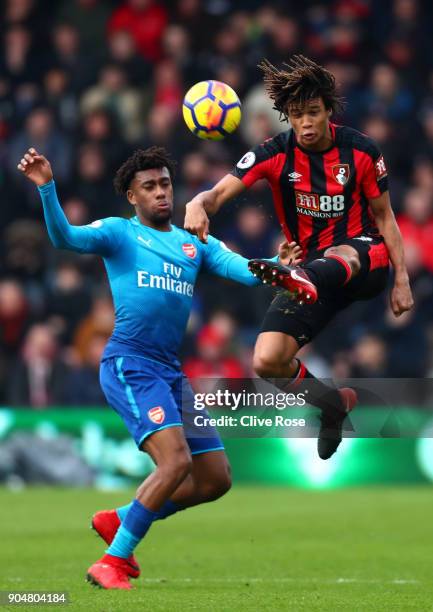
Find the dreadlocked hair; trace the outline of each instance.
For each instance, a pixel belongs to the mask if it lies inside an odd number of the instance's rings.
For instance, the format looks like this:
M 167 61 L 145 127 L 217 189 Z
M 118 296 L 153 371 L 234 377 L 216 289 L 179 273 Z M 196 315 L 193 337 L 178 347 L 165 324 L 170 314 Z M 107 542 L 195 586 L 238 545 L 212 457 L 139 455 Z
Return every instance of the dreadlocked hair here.
M 265 58 L 258 66 L 263 72 L 266 92 L 274 103 L 274 107 L 280 114 L 280 118 L 287 119 L 289 105 L 294 105 L 302 107 L 309 99 L 322 98 L 326 109 L 330 109 L 334 112 L 341 110 L 344 104 L 343 98 L 338 96 L 335 78 L 328 70 L 303 55 L 294 55 L 288 64 L 284 62 L 280 70 Z
M 129 190 L 131 181 L 134 179 L 136 173 L 143 170 L 156 169 L 167 167 L 171 178 L 174 179 L 176 162 L 171 159 L 167 151 L 163 147 L 153 146 L 144 150 L 140 149 L 136 150 L 122 165 L 117 171 L 114 178 L 114 186 L 117 193 L 123 196 Z

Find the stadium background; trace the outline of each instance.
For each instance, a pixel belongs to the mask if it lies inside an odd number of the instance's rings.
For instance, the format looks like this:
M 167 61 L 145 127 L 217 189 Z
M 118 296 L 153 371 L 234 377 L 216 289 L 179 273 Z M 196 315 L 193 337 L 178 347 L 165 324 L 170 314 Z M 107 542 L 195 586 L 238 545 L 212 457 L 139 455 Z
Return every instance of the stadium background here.
M 335 119 L 365 131 L 380 143 L 389 168 L 392 200 L 403 233 L 416 306 L 412 312 L 394 320 L 386 306 L 386 296 L 343 313 L 303 355 L 310 368 L 320 377 L 428 377 L 432 376 L 433 260 L 433 103 L 432 4 L 426 0 L 314 0 L 275 2 L 247 0 L 5 0 L 0 7 L 0 484 L 1 564 L 0 590 L 70 591 L 73 610 L 196 610 L 205 607 L 212 610 L 422 610 L 431 609 L 431 490 L 433 451 L 431 434 L 419 439 L 346 439 L 331 462 L 317 460 L 314 439 L 227 440 L 236 486 L 221 501 L 184 512 L 154 527 L 138 553 L 144 574 L 132 593 L 94 592 L 82 579 L 87 567 L 101 555 L 103 546 L 85 529 L 94 510 L 122 505 L 134 495 L 134 488 L 123 489 L 153 468 L 144 455 L 137 452 L 117 416 L 108 407 L 94 408 L 104 402 L 98 385 L 98 361 L 114 321 L 102 264 L 97 258 L 57 251 L 49 244 L 36 191 L 16 170 L 16 164 L 29 144 L 37 147 L 51 159 L 63 205 L 71 223 L 82 224 L 104 216 L 130 214 L 130 208 L 113 194 L 112 179 L 115 169 L 136 146 L 165 145 L 179 163 L 175 189 L 175 221 L 182 225 L 185 202 L 194 194 L 219 180 L 251 146 L 282 129 L 264 96 L 256 63 L 264 56 L 277 63 L 300 51 L 327 65 L 336 75 L 348 103 L 344 115 Z M 195 378 L 251 375 L 251 353 L 258 326 L 271 296 L 268 291 L 247 289 L 205 277 L 198 286 L 183 356 L 186 371 Z M 244 106 L 240 131 L 222 143 L 203 143 L 189 134 L 181 119 L 181 98 L 191 83 L 208 78 L 224 80 L 238 92 Z M 248 258 L 273 254 L 279 238 L 268 191 L 259 184 L 212 220 L 212 232 Z M 24 482 L 90 486 L 79 489 L 25 487 Z M 428 428 L 429 410 L 416 417 Z
M 113 325 L 113 313 L 102 262 L 96 257 L 76 255 L 53 249 L 47 237 L 37 192 L 15 169 L 26 147 L 33 145 L 51 160 L 63 207 L 72 224 L 84 224 L 104 216 L 132 214 L 130 206 L 114 194 L 112 180 L 115 170 L 134 148 L 157 144 L 167 147 L 179 164 L 175 187 L 175 222 L 182 226 L 185 204 L 193 195 L 217 182 L 249 148 L 284 128 L 265 96 L 256 64 L 264 56 L 277 64 L 299 51 L 326 65 L 336 76 L 347 102 L 344 113 L 334 119 L 366 132 L 381 145 L 389 168 L 392 201 L 405 241 L 407 261 L 415 297 L 416 308 L 396 320 L 389 311 L 386 295 L 343 312 L 303 354 L 307 364 L 318 376 L 342 379 L 349 377 L 430 377 L 433 365 L 433 46 L 429 30 L 433 11 L 428 1 L 394 0 L 379 3 L 368 0 L 285 2 L 210 0 L 151 1 L 67 0 L 52 3 L 47 0 L 6 0 L 1 13 L 0 98 L 0 223 L 0 404 L 10 410 L 3 413 L 1 434 L 11 433 L 16 418 L 13 407 L 26 406 L 38 423 L 49 415 L 49 406 L 65 406 L 74 430 L 78 407 L 104 405 L 98 379 L 99 358 Z M 251 356 L 256 333 L 272 294 L 267 288 L 253 290 L 204 276 L 198 285 L 183 354 L 184 369 L 191 378 L 251 376 Z M 212 233 L 248 258 L 273 255 L 280 238 L 268 189 L 260 183 L 212 219 Z M 243 103 L 243 119 L 239 131 L 222 143 L 201 142 L 190 134 L 181 120 L 181 102 L 186 89 L 197 81 L 212 78 L 225 81 L 237 91 Z M 244 453 L 239 468 L 249 462 Z

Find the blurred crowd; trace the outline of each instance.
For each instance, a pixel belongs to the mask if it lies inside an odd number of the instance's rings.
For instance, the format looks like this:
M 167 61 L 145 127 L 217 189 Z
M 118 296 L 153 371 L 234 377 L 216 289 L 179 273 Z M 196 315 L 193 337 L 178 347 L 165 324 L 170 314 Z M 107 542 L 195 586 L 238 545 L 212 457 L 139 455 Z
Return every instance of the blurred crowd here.
M 134 148 L 156 144 L 165 146 L 179 163 L 175 187 L 175 222 L 182 226 L 185 203 L 199 191 L 214 184 L 252 146 L 286 128 L 264 94 L 257 63 L 263 56 L 278 64 L 299 51 L 326 65 L 336 75 L 347 107 L 334 121 L 352 126 L 372 136 L 382 148 L 389 168 L 392 202 L 405 240 L 407 260 L 415 297 L 416 308 L 396 320 L 389 311 L 387 294 L 367 303 L 359 303 L 337 316 L 327 330 L 303 352 L 306 363 L 319 377 L 431 377 L 433 370 L 433 21 L 433 5 L 426 0 L 312 0 L 279 2 L 247 0 L 5 0 L 0 17 L 1 40 L 0 61 L 0 403 L 41 408 L 50 404 L 93 405 L 105 402 L 98 383 L 98 362 L 113 325 L 113 309 L 100 259 L 55 250 L 48 241 L 36 189 L 15 170 L 26 147 L 34 146 L 51 160 L 63 207 L 71 223 L 80 225 L 108 215 L 132 215 L 131 207 L 113 192 L 113 173 Z M 273 294 L 268 288 L 250 289 L 204 277 L 198 283 L 182 358 L 187 374 L 193 377 L 239 377 L 251 375 L 251 353 L 261 320 Z M 212 233 L 248 258 L 274 255 L 280 236 L 268 188 L 260 183 L 212 219 Z M 202 142 L 189 133 L 182 121 L 181 104 L 184 93 L 196 81 L 213 78 L 223 81 L 235 88 L 243 103 L 243 120 L 237 133 L 221 143 Z

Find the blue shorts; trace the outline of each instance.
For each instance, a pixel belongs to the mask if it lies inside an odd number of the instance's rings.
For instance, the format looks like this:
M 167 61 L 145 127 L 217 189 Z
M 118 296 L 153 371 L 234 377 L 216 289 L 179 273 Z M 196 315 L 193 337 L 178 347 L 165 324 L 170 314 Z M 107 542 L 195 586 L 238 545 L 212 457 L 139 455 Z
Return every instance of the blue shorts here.
M 194 408 L 194 395 L 190 383 L 184 374 L 179 370 L 148 359 L 134 356 L 124 357 L 111 357 L 102 361 L 100 368 L 100 382 L 107 401 L 122 418 L 128 430 L 139 448 L 144 440 L 155 432 L 171 427 L 178 426 L 184 427 L 185 435 L 192 455 L 218 450 L 224 450 L 224 446 L 215 427 L 197 428 L 194 424 L 194 417 L 198 414 L 207 415 L 206 411 L 197 412 Z

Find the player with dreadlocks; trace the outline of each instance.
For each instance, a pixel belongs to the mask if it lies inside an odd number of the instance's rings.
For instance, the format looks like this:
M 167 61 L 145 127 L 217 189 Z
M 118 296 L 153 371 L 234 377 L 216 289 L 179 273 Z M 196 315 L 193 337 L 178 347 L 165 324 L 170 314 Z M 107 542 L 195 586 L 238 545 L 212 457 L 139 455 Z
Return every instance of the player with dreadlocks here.
M 266 90 L 283 119 L 290 122 L 291 128 L 266 141 L 244 155 L 231 173 L 219 181 L 211 190 L 200 193 L 187 204 L 185 228 L 205 242 L 208 236 L 209 219 L 221 206 L 260 179 L 267 179 L 272 190 L 276 214 L 288 242 L 297 244 L 295 265 L 287 267 L 257 260 L 250 263 L 252 271 L 265 282 L 283 287 L 277 294 L 266 315 L 255 346 L 254 369 L 259 376 L 272 380 L 281 390 L 288 391 L 308 378 L 309 402 L 322 410 L 318 446 L 319 457 L 327 460 L 341 443 L 343 423 L 347 413 L 354 408 L 357 398 L 354 390 L 332 388 L 315 378 L 295 356 L 301 347 L 312 340 L 338 312 L 357 300 L 369 299 L 379 294 L 387 285 L 389 258 L 394 268 L 394 282 L 390 300 L 393 313 L 397 317 L 412 307 L 413 301 L 405 264 L 402 239 L 391 207 L 384 159 L 376 143 L 365 135 L 349 127 L 335 125 L 330 118 L 342 105 L 333 74 L 309 59 L 298 54 L 280 69 L 264 59 L 259 66 L 263 73 Z

